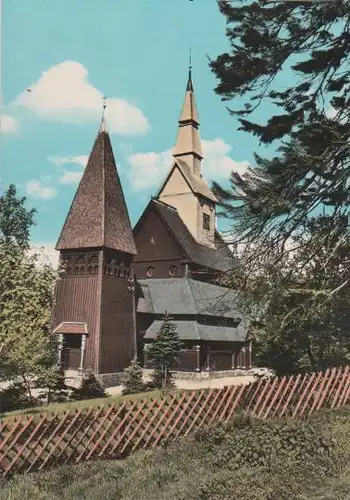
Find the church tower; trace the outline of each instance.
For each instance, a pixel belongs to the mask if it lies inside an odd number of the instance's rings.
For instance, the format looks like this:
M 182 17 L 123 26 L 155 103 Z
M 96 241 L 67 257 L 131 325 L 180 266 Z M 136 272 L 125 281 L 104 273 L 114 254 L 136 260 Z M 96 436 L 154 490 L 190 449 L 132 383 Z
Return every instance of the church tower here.
M 184 101 L 178 124 L 177 140 L 173 151 L 174 163 L 166 179 L 158 193 L 157 198 L 162 202 L 176 208 L 181 218 L 196 241 L 201 244 L 215 249 L 216 220 L 215 211 L 217 200 L 202 174 L 202 164 L 203 155 L 199 131 L 199 121 L 190 66 Z
M 106 128 L 105 118 L 103 116 L 88 162 L 71 206 L 56 247 L 60 251 L 61 275 L 57 286 L 53 314 L 53 333 L 59 335 L 59 360 L 66 370 L 90 370 L 97 374 L 111 374 L 120 372 L 130 363 L 135 351 L 135 319 L 133 258 L 137 253 L 122 188 L 116 166 L 110 138 Z

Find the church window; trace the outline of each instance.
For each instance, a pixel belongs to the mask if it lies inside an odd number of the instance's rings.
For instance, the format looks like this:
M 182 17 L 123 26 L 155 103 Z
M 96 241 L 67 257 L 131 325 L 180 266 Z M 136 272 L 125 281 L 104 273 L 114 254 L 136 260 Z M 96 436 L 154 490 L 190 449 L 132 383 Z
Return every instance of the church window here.
M 88 259 L 90 264 L 93 264 L 98 263 L 98 255 L 96 254 L 90 254 Z
M 175 276 L 173 277 L 177 276 L 177 271 L 178 271 L 176 266 L 171 266 L 169 269 L 169 275 L 171 276 Z
M 146 271 L 146 275 L 149 277 L 153 277 L 155 273 L 155 271 L 154 267 L 149 267 Z
M 210 228 L 210 217 L 209 215 L 204 213 L 203 216 L 203 229 L 208 230 L 209 232 Z

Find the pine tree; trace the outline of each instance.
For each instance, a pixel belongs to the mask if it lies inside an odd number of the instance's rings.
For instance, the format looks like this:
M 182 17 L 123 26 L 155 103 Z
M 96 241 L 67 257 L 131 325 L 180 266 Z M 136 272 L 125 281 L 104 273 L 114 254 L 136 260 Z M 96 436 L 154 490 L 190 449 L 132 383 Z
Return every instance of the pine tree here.
M 349 63 L 350 53 L 349 42 L 350 0 L 342 0 L 326 2 L 315 5 L 302 5 L 290 2 L 280 3 L 266 3 L 262 0 L 250 2 L 236 2 L 220 0 L 219 7 L 228 25 L 226 32 L 230 43 L 230 52 L 223 53 L 211 62 L 211 67 L 219 81 L 216 91 L 225 101 L 239 101 L 240 107 L 229 110 L 239 118 L 242 129 L 258 136 L 261 141 L 267 143 L 290 134 L 292 130 L 298 130 L 302 123 L 311 124 L 319 121 L 331 105 L 338 122 L 349 121 L 349 80 L 350 74 Z M 272 113 L 281 110 L 279 114 L 272 114 L 266 124 L 255 123 L 248 119 L 261 103 L 277 105 L 269 107 Z M 287 87 L 281 90 L 279 80 L 281 73 L 288 71 Z
M 155 369 L 154 380 L 155 385 L 165 388 L 170 385 L 171 379 L 171 375 L 169 371 L 174 365 L 180 354 L 182 347 L 182 343 L 179 338 L 177 331 L 176 325 L 172 322 L 172 318 L 166 313 L 163 320 L 161 327 L 156 339 L 150 345 L 147 350 L 148 359 L 153 363 Z
M 104 389 L 101 384 L 93 373 L 86 373 L 82 380 L 81 386 L 72 390 L 71 397 L 72 400 L 80 400 L 102 398 L 107 397 Z
M 350 47 L 349 42 L 350 0 L 303 6 L 293 3 L 266 4 L 261 0 L 250 3 L 221 1 L 219 6 L 229 26 L 227 34 L 231 43 L 231 50 L 211 61 L 211 67 L 219 81 L 216 91 L 224 100 L 235 102 L 239 97 L 239 106 L 229 111 L 237 117 L 243 130 L 257 136 L 261 143 L 279 145 L 275 156 L 267 160 L 255 154 L 255 165 L 242 175 L 233 171 L 229 188 L 214 184 L 223 215 L 232 221 L 232 243 L 241 247 L 239 273 L 235 270 L 225 276 L 224 284 L 238 288 L 241 307 L 254 318 L 260 319 L 255 328 L 256 355 L 263 364 L 273 367 L 281 374 L 307 369 L 315 370 L 347 362 L 350 356 L 347 324 L 350 319 L 348 304 L 350 296 L 350 229 L 349 225 L 350 205 L 350 112 L 349 86 L 350 82 Z M 271 112 L 264 123 L 254 123 L 253 114 L 261 103 Z M 281 90 L 279 80 L 282 72 L 289 72 L 287 88 Z
M 123 386 L 123 394 L 130 394 L 143 392 L 145 389 L 145 385 L 143 381 L 143 371 L 141 366 L 137 359 L 136 355 L 131 362 L 130 366 L 124 370 L 122 382 Z

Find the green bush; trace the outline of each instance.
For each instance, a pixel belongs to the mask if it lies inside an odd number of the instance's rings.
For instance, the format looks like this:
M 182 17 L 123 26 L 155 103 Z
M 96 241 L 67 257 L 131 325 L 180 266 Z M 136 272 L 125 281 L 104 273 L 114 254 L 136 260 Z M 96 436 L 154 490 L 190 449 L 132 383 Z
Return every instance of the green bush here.
M 143 381 L 143 371 L 141 366 L 137 359 L 136 355 L 131 362 L 130 366 L 124 370 L 122 381 L 123 387 L 122 393 L 125 395 L 130 394 L 135 394 L 140 393 L 146 390 L 146 387 Z
M 27 389 L 22 383 L 14 382 L 7 388 L 0 392 L 0 412 L 4 413 L 23 409 L 28 408 L 40 403 L 37 399 L 28 397 Z
M 82 400 L 99 398 L 108 397 L 104 389 L 93 373 L 87 373 L 83 378 L 81 386 L 78 388 L 74 388 L 70 396 L 72 400 Z

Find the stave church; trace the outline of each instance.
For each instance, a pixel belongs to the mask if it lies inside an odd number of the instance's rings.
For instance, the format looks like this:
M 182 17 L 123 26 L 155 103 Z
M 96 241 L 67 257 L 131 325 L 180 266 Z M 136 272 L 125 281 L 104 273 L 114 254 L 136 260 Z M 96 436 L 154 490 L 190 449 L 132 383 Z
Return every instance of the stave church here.
M 251 368 L 252 348 L 248 333 L 248 324 L 237 309 L 235 291 L 219 286 L 221 274 L 237 266 L 236 258 L 217 230 L 216 206 L 217 200 L 203 175 L 201 167 L 203 156 L 199 131 L 199 121 L 190 69 L 178 126 L 177 138 L 173 153 L 173 159 L 164 181 L 146 207 L 136 225 L 132 228 L 104 115 L 85 170 L 69 210 L 56 246 L 60 254 L 60 277 L 57 283 L 52 318 L 52 334 L 58 336 L 59 362 L 71 377 L 91 370 L 105 386 L 115 385 L 135 354 L 144 367 L 148 369 L 147 346 L 157 337 L 165 312 L 171 316 L 184 346 L 174 370 L 189 374 Z

